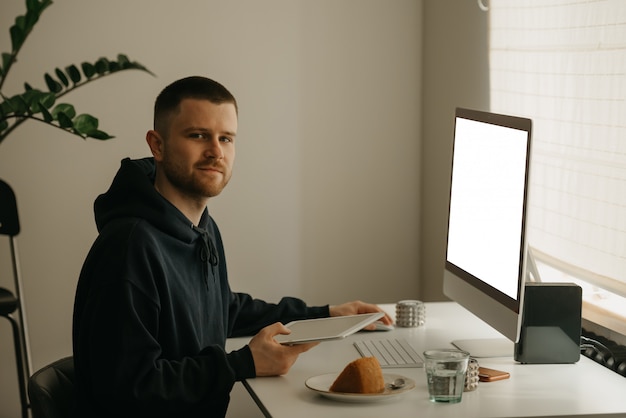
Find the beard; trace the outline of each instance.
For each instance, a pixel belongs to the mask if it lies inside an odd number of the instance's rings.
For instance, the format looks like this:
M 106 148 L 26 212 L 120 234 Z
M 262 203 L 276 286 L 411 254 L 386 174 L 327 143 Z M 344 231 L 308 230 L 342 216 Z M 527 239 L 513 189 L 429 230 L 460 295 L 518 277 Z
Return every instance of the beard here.
M 163 174 L 172 185 L 182 193 L 193 198 L 210 198 L 219 195 L 228 183 L 232 174 L 224 164 L 209 161 L 202 163 L 195 164 L 189 168 L 168 158 L 164 158 L 162 164 Z M 220 173 L 215 172 L 209 173 L 196 169 L 199 167 L 214 167 L 219 169 Z

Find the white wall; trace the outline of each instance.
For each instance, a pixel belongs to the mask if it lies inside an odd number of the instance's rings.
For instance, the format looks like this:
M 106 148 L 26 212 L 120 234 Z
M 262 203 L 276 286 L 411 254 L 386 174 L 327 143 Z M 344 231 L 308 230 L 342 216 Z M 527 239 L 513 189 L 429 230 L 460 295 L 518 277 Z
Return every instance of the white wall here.
M 83 140 L 35 122 L 25 123 L 0 145 L 0 176 L 16 190 L 23 229 L 18 239 L 35 369 L 71 352 L 71 318 L 74 291 L 81 264 L 96 234 L 92 212 L 93 199 L 107 188 L 122 158 L 149 155 L 143 137 L 151 125 L 151 109 L 155 95 L 170 81 L 192 74 L 208 75 L 224 83 L 237 96 L 240 106 L 238 153 L 233 181 L 222 195 L 209 204 L 225 238 L 232 287 L 272 301 L 285 294 L 303 297 L 312 304 L 334 303 L 356 298 L 386 302 L 419 297 L 421 132 L 422 0 L 288 0 L 186 1 L 122 0 L 57 0 L 45 13 L 26 43 L 2 92 L 9 95 L 20 91 L 23 81 L 44 88 L 42 73 L 67 65 L 123 52 L 154 70 L 157 78 L 138 72 L 121 73 L 89 85 L 66 97 L 80 111 L 99 116 L 102 128 L 118 138 L 108 141 Z M 18 415 L 17 393 L 9 327 L 3 320 L 0 324 L 0 418 Z M 0 51 L 9 51 L 8 28 L 15 16 L 26 11 L 23 0 L 3 0 L 0 6 Z M 6 241 L 0 238 L 0 286 L 13 288 Z
M 488 22 L 488 13 L 481 11 L 475 0 L 425 0 L 423 12 L 424 20 L 422 67 L 423 83 L 422 106 L 422 137 L 420 224 L 420 276 L 421 282 L 420 295 L 425 300 L 444 300 L 442 286 L 446 239 L 450 170 L 455 107 L 489 110 Z

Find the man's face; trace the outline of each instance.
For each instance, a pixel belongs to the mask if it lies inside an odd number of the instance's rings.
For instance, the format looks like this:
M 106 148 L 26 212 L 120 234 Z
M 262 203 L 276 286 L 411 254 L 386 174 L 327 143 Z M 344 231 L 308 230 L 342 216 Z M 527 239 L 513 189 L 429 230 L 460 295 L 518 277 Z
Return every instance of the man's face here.
M 162 153 L 154 158 L 160 163 L 164 176 L 172 190 L 186 198 L 205 199 L 218 195 L 230 180 L 235 156 L 235 146 L 234 141 L 237 130 L 237 116 L 235 106 L 231 103 L 215 104 L 207 100 L 184 99 L 180 104 L 178 113 L 171 116 L 167 135 L 162 144 Z

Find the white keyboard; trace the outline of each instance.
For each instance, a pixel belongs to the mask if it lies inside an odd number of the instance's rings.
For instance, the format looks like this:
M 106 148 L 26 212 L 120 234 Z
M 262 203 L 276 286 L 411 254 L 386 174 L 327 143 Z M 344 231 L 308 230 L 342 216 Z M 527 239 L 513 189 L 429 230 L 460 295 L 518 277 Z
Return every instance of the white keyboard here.
M 354 342 L 353 344 L 362 357 L 376 357 L 383 368 L 410 368 L 423 367 L 423 360 L 420 356 L 405 339 L 384 339 L 380 340 L 362 340 Z

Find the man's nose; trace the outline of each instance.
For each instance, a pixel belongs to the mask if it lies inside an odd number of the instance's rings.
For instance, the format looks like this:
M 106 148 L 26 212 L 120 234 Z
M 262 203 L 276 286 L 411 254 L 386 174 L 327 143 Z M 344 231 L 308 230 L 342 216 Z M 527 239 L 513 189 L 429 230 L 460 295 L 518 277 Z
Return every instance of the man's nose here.
M 216 137 L 209 141 L 205 154 L 208 158 L 221 159 L 224 157 L 223 151 L 222 149 L 221 142 L 218 140 L 220 139 Z

